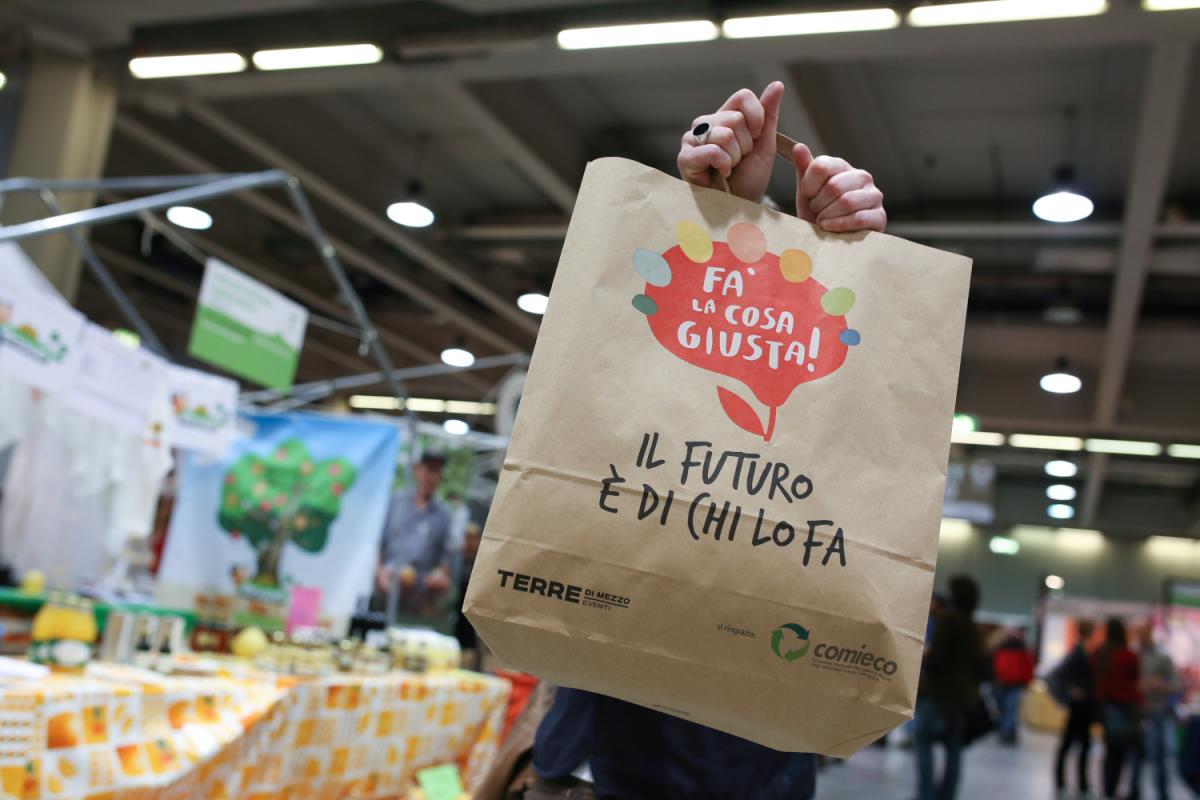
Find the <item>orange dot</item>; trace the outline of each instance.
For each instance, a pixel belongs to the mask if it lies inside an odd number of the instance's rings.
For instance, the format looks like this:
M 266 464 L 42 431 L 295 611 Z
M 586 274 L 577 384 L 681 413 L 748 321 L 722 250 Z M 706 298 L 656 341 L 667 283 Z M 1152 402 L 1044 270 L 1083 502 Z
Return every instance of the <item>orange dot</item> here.
M 728 230 L 728 244 L 735 257 L 745 263 L 756 263 L 762 259 L 766 252 L 766 239 L 762 231 L 750 223 L 737 223 Z
M 813 266 L 812 260 L 806 252 L 796 249 L 787 249 L 780 256 L 780 269 L 783 276 L 788 282 L 799 283 L 805 281 L 811 277 Z

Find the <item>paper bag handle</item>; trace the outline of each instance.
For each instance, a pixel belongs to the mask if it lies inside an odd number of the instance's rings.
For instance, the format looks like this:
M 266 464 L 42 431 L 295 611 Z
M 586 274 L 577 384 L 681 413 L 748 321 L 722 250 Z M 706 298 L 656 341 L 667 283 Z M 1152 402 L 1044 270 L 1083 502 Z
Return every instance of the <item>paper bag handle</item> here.
M 793 149 L 798 142 L 785 134 L 776 132 L 776 155 L 790 163 L 794 163 L 793 153 Z M 712 170 L 712 187 L 730 194 L 730 189 L 727 180 L 717 170 Z

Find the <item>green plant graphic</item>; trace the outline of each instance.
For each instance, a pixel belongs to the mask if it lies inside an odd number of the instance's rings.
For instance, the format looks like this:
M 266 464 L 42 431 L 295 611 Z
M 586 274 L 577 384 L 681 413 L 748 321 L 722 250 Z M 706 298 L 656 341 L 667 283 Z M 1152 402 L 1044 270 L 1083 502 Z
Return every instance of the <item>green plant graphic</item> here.
M 267 458 L 249 452 L 231 466 L 224 476 L 218 522 L 233 538 L 246 537 L 257 553 L 257 571 L 251 583 L 275 588 L 280 585 L 279 568 L 285 545 L 290 541 L 309 553 L 318 553 L 325 548 L 330 527 L 339 515 L 341 498 L 354 482 L 356 475 L 353 465 L 344 457 L 315 462 L 303 441 L 293 438 L 283 441 Z

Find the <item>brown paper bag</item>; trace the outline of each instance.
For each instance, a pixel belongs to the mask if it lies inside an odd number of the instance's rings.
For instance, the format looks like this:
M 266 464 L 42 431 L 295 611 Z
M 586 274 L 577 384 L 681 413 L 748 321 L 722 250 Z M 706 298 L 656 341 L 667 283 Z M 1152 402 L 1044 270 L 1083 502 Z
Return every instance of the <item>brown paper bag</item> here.
M 912 716 L 934 570 L 971 261 L 883 234 L 831 235 L 797 219 L 716 191 L 700 189 L 631 161 L 608 157 L 588 165 L 527 378 L 516 426 L 465 601 L 465 613 L 500 659 L 547 680 L 628 700 L 782 750 L 848 755 Z

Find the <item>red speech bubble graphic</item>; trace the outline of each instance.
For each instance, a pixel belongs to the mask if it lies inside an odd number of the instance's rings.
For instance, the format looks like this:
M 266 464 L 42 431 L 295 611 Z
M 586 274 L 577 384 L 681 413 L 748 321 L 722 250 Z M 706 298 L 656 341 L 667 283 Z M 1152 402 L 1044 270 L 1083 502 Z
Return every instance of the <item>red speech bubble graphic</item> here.
M 767 409 L 766 424 L 748 400 L 718 385 L 718 398 L 725 413 L 735 425 L 770 442 L 774 431 L 777 411 L 798 385 L 830 375 L 843 365 L 850 347 L 861 341 L 858 331 L 848 327 L 845 315 L 855 303 L 854 291 L 844 287 L 828 289 L 812 277 L 812 259 L 800 249 L 787 249 L 778 255 L 768 252 L 763 233 L 750 223 L 737 223 L 728 230 L 726 242 L 713 241 L 698 224 L 682 221 L 675 230 L 680 243 L 661 254 L 641 247 L 633 255 L 633 268 L 646 282 L 644 291 L 633 299 L 633 307 L 646 316 L 651 332 L 666 349 L 688 363 L 742 382 Z

